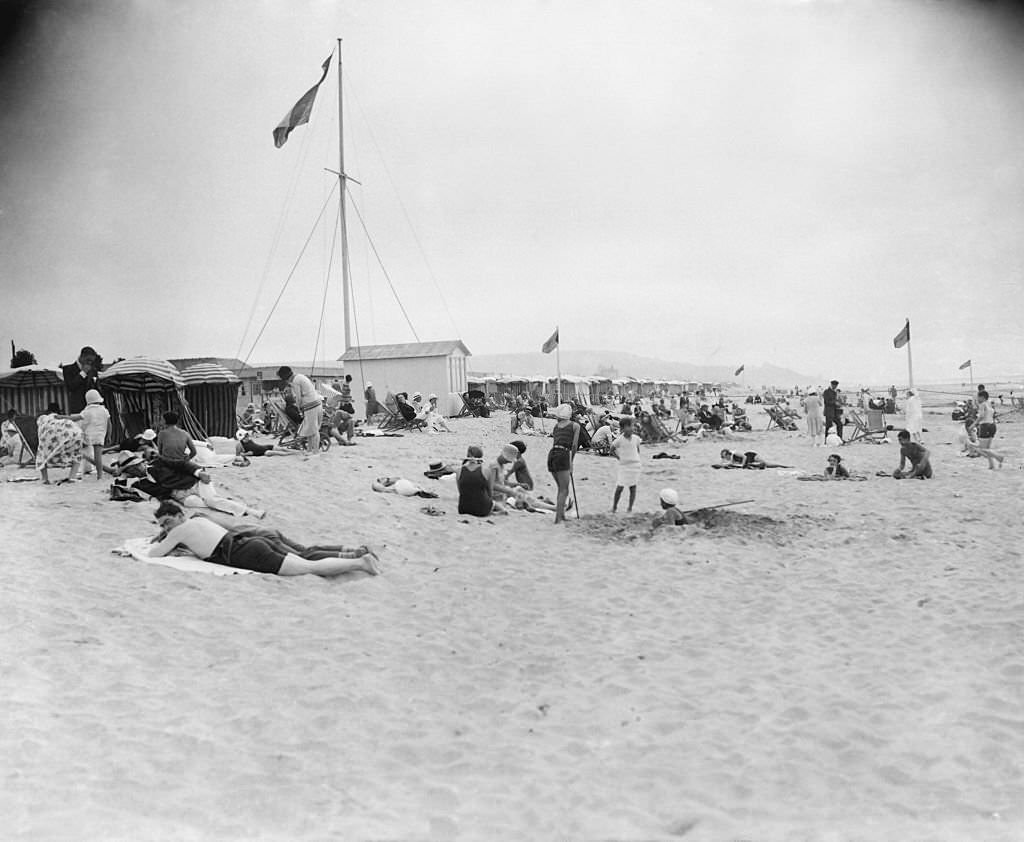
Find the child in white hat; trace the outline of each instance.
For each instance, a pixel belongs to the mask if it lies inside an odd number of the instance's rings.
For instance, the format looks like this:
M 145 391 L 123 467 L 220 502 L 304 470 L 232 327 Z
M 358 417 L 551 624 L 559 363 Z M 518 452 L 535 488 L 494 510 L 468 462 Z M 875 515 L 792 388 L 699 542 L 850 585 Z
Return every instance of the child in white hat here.
M 86 464 L 91 463 L 95 468 L 97 481 L 103 481 L 103 468 L 102 453 L 110 421 L 110 414 L 104 405 L 104 400 L 97 389 L 89 389 L 85 395 L 86 405 L 76 419 L 83 431 L 83 444 L 82 471 L 87 473 Z
M 663 525 L 682 525 L 685 521 L 684 514 L 678 507 L 678 494 L 673 488 L 666 488 L 661 490 L 659 496 L 659 500 L 662 512 L 654 517 L 652 526 L 657 527 Z

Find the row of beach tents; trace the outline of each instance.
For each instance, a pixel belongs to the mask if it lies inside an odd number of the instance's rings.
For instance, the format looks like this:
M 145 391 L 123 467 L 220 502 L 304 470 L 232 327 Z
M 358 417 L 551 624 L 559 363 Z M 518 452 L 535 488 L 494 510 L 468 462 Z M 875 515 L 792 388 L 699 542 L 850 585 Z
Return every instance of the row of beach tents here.
M 562 374 L 561 379 L 561 399 L 577 398 L 584 403 L 597 404 L 604 393 L 625 396 L 629 391 L 638 396 L 649 396 L 655 392 L 666 394 L 693 394 L 701 391 L 709 393 L 721 391 L 721 384 L 690 381 L 642 379 L 631 377 L 615 378 Z M 488 394 L 510 394 L 514 397 L 519 395 L 541 393 L 551 399 L 557 390 L 559 378 L 546 375 L 515 375 L 474 373 L 468 375 L 469 388 Z
M 114 442 L 154 425 L 165 411 L 176 411 L 181 418 L 183 426 L 196 438 L 205 438 L 212 435 L 233 436 L 237 425 L 236 406 L 241 380 L 227 368 L 214 363 L 197 363 L 180 370 L 166 360 L 141 356 L 118 361 L 100 373 L 98 388 L 111 415 L 112 425 L 110 440 Z M 13 408 L 19 416 L 39 416 L 54 402 L 67 412 L 68 400 L 61 369 L 38 364 L 0 371 L 0 412 Z

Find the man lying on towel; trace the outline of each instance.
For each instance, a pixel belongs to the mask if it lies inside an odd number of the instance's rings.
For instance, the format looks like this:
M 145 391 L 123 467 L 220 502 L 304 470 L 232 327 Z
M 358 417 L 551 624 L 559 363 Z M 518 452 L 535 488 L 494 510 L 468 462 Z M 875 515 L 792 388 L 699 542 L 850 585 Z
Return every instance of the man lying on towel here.
M 198 558 L 212 563 L 274 575 L 289 576 L 312 574 L 328 577 L 359 571 L 374 575 L 380 573 L 375 554 L 366 546 L 352 549 L 341 547 L 333 548 L 333 553 L 319 552 L 306 554 L 316 557 L 304 558 L 292 550 L 303 548 L 268 530 L 230 530 L 203 516 L 190 517 L 175 501 L 166 500 L 157 507 L 155 517 L 164 535 L 148 552 L 151 557 L 167 556 L 179 545 L 184 546 Z

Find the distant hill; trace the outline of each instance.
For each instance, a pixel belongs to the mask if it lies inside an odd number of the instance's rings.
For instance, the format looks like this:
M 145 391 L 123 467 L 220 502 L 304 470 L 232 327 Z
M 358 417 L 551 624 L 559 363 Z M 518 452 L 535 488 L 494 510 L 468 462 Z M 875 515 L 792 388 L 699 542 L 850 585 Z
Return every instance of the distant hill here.
M 769 386 L 788 387 L 796 385 L 820 385 L 823 381 L 822 374 L 809 375 L 768 364 L 746 366 L 740 377 L 734 377 L 735 367 L 697 365 L 689 363 L 668 361 L 640 356 L 626 352 L 602 350 L 573 350 L 561 352 L 561 373 L 583 376 L 598 374 L 614 378 L 630 376 L 640 379 L 656 379 L 727 383 L 741 382 L 752 387 Z M 529 375 L 540 374 L 555 375 L 555 355 L 536 352 L 522 353 L 475 355 L 469 359 L 469 370 L 474 373 L 495 373 Z

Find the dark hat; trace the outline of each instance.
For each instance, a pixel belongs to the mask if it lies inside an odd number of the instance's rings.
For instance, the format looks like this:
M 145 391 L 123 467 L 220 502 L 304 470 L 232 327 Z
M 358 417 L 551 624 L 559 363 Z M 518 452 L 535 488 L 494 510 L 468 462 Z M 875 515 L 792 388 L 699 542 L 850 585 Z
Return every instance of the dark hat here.
M 424 472 L 424 476 L 431 479 L 438 479 L 444 476 L 455 473 L 454 471 L 446 467 L 443 462 L 431 462 L 429 470 Z

